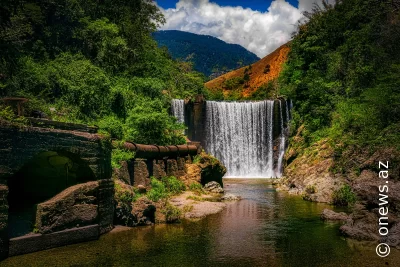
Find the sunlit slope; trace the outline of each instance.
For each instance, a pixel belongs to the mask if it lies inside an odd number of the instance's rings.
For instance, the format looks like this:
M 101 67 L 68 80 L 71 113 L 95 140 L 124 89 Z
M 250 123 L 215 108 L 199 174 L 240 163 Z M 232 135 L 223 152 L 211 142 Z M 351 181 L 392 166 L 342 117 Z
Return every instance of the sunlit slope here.
M 272 80 L 276 79 L 279 75 L 282 69 L 283 63 L 286 61 L 289 50 L 288 43 L 280 47 L 270 54 L 250 66 L 251 68 L 248 66 L 232 71 L 208 82 L 204 85 L 209 89 L 214 90 L 222 90 L 226 91 L 231 90 L 241 90 L 242 97 L 248 97 L 261 86 Z M 233 82 L 234 86 L 230 86 L 234 78 L 239 82 Z M 248 73 L 248 76 L 246 80 L 246 73 Z

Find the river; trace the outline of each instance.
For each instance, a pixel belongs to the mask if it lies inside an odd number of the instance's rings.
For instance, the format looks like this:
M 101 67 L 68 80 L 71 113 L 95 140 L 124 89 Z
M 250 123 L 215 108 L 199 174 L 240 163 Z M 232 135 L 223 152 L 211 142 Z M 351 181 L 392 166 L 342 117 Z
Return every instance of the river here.
M 242 180 L 224 179 L 226 192 L 240 195 L 244 198 L 240 201 L 230 203 L 224 211 L 197 222 L 185 221 L 179 224 L 159 225 L 116 230 L 103 236 L 97 241 L 87 242 L 10 258 L 0 263 L 0 266 L 165 266 L 358 266 L 400 266 L 400 252 L 392 248 L 392 254 L 387 258 L 383 259 L 376 256 L 374 245 L 347 240 L 339 235 L 339 224 L 322 222 L 319 217 L 324 208 L 333 208 L 328 205 L 304 201 L 299 197 L 276 191 L 266 180 Z

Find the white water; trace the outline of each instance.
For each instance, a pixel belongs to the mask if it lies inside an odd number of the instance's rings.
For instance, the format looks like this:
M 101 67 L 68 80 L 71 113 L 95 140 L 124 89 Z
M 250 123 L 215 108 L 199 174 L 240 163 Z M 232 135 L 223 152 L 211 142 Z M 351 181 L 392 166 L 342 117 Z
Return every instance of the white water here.
M 284 124 L 283 116 L 282 101 L 279 101 L 280 123 L 281 129 L 280 139 L 279 154 L 277 170 L 276 171 L 277 175 L 275 175 L 279 178 L 282 177 L 283 170 L 282 165 L 283 159 L 285 152 L 285 148 L 286 138 Z
M 184 123 L 184 100 L 178 99 L 173 99 L 171 104 L 172 110 L 173 115 L 177 118 L 178 122 L 183 123 Z
M 279 146 L 275 154 L 277 157 L 274 167 L 274 153 L 273 148 L 274 142 L 273 135 L 274 101 L 266 100 L 257 102 L 225 102 L 205 101 L 206 109 L 204 123 L 205 135 L 203 139 L 203 146 L 206 151 L 220 160 L 226 166 L 227 170 L 225 178 L 281 178 L 283 171 L 283 161 L 287 140 L 286 135 L 289 129 L 287 129 L 290 116 L 289 112 L 291 103 L 286 100 L 284 112 L 281 99 L 279 102 L 280 134 L 278 138 L 279 142 Z M 184 100 L 173 99 L 172 104 L 172 112 L 179 122 L 184 122 Z M 285 111 L 286 116 L 282 116 Z
M 274 101 L 246 102 L 224 102 L 206 101 L 206 110 L 205 129 L 206 133 L 204 142 L 205 150 L 223 162 L 227 169 L 227 173 L 225 177 L 258 178 L 265 178 L 276 177 L 273 166 L 273 109 Z

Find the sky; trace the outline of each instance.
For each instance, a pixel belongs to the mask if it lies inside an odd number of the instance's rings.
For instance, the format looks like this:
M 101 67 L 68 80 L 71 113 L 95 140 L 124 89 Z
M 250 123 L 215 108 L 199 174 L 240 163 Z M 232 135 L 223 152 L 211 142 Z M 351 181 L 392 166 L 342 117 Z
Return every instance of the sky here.
M 209 0 L 157 0 L 156 2 L 165 16 L 166 22 L 159 30 L 178 30 L 190 32 L 198 34 L 209 35 L 216 37 L 228 43 L 232 43 L 241 45 L 261 58 L 272 52 L 277 48 L 291 39 L 292 33 L 296 31 L 298 21 L 304 19 L 303 12 L 309 10 L 313 7 L 314 2 L 321 3 L 322 0 Z

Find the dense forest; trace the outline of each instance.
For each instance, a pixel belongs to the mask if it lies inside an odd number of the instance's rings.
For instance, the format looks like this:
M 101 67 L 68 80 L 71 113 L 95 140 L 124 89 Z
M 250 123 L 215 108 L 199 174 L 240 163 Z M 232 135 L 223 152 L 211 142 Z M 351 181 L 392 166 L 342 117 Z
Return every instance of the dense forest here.
M 291 50 L 280 78 L 280 94 L 293 100 L 295 106 L 293 117 L 293 135 L 298 135 L 304 147 L 308 146 L 323 138 L 328 138 L 335 144 L 337 156 L 349 148 L 357 148 L 365 151 L 372 150 L 383 146 L 400 148 L 400 27 L 400 1 L 362 0 L 341 0 L 334 6 L 325 3 L 321 7 L 315 6 L 313 12 L 307 13 L 308 22 L 300 25 L 291 45 Z M 350 162 L 351 158 L 343 159 Z
M 192 71 L 192 65 L 187 62 L 178 62 L 172 59 L 166 50 L 159 48 L 151 35 L 164 21 L 164 17 L 151 0 L 137 0 L 133 1 L 113 0 L 98 1 L 52 0 L 7 0 L 2 2 L 0 9 L 0 97 L 24 97 L 30 99 L 25 105 L 26 115 L 39 111 L 50 119 L 96 125 L 113 138 L 134 140 L 139 143 L 176 144 L 185 142 L 181 129 L 185 126 L 177 123 L 175 118 L 169 116 L 168 110 L 171 98 L 184 98 L 203 92 L 204 75 Z M 14 119 L 10 109 L 3 106 L 0 110 L 0 117 Z
M 152 34 L 160 47 L 167 47 L 173 58 L 193 62 L 193 68 L 209 77 L 214 78 L 224 73 L 253 63 L 259 60 L 258 57 L 241 46 L 236 44 L 229 44 L 212 36 L 195 34 L 181 31 L 170 30 L 168 31 L 159 31 Z

